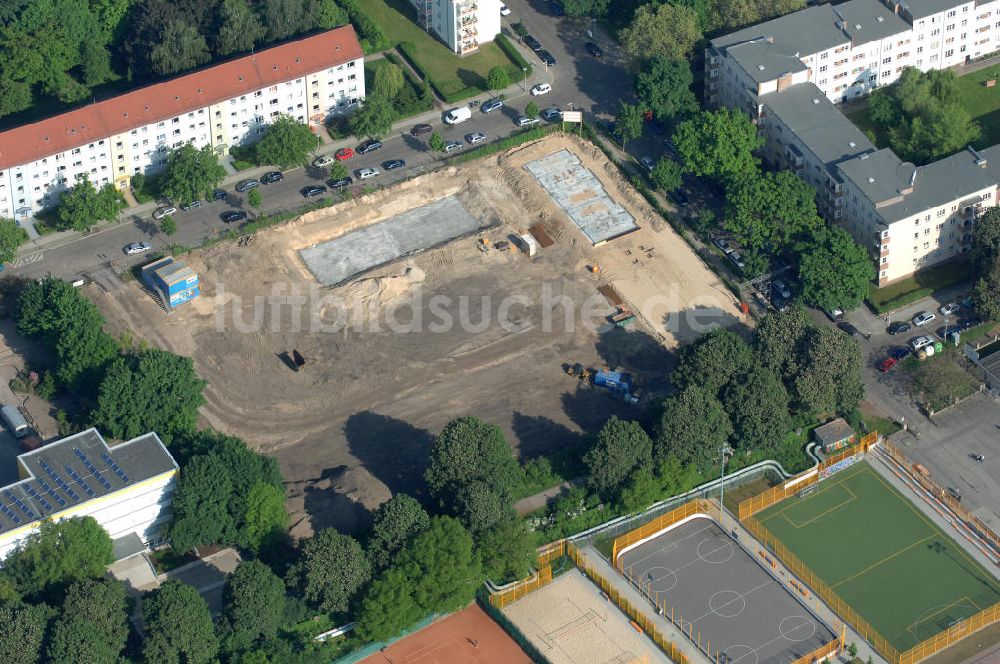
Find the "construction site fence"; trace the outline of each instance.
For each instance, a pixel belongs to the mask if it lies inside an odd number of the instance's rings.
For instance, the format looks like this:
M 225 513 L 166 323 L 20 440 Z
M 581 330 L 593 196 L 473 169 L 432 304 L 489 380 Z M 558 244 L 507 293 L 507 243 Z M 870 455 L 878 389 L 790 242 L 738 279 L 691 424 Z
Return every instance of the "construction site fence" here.
M 612 546 L 612 564 L 621 571 L 622 569 L 618 562 L 619 554 L 626 548 L 654 536 L 673 525 L 691 516 L 698 514 L 707 514 L 719 521 L 719 506 L 703 498 L 695 498 L 664 514 L 660 515 L 615 539 Z
M 819 482 L 824 475 L 825 471 L 856 455 L 866 453 L 871 446 L 879 440 L 878 432 L 872 432 L 862 437 L 859 443 L 826 458 L 816 467 L 790 478 L 775 486 L 741 502 L 738 507 L 738 516 L 741 521 L 787 498 L 796 494 L 806 488 Z
M 690 664 L 689 659 L 674 644 L 665 637 L 650 618 L 626 597 L 610 582 L 592 566 L 584 555 L 570 542 L 567 547 L 567 553 L 575 565 L 612 601 L 625 613 L 636 627 L 642 630 L 673 662 L 680 664 Z
M 552 581 L 552 571 L 550 566 L 545 565 L 528 578 L 511 586 L 490 595 L 489 601 L 496 608 L 501 609 L 545 585 Z
M 996 554 L 1000 556 L 1000 535 L 977 517 L 966 510 L 953 495 L 934 481 L 923 467 L 909 459 L 900 449 L 887 440 L 882 440 L 881 449 L 904 468 L 913 479 L 942 502 L 975 532 Z

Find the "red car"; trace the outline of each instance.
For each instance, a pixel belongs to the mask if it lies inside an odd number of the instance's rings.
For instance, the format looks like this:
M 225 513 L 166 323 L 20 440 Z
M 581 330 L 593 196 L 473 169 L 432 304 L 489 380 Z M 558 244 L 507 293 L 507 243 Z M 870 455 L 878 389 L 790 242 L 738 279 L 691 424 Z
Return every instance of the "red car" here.
M 894 357 L 890 357 L 885 359 L 880 363 L 878 368 L 880 372 L 885 373 L 889 372 L 893 367 L 897 365 L 898 361 Z
M 346 147 L 339 150 L 335 153 L 335 158 L 339 161 L 344 161 L 349 159 L 354 156 L 354 151 L 351 147 Z

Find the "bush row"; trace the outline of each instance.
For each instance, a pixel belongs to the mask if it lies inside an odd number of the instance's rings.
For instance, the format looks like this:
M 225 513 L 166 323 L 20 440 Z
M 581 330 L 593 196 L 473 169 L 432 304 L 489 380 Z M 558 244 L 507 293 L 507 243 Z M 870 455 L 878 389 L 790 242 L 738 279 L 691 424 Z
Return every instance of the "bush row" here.
M 521 54 L 505 35 L 499 34 L 495 38 L 495 42 L 500 48 L 517 66 L 519 71 L 525 78 L 531 75 L 533 70 L 532 66 Z M 527 68 L 527 73 L 522 71 Z
M 364 54 L 376 53 L 391 48 L 392 44 L 377 23 L 366 14 L 355 0 L 339 0 L 338 4 L 347 12 L 350 21 L 357 31 Z
M 547 125 L 524 130 L 498 141 L 493 142 L 446 159 L 445 164 L 449 166 L 457 165 L 503 151 L 531 141 L 537 140 L 559 129 L 558 125 Z

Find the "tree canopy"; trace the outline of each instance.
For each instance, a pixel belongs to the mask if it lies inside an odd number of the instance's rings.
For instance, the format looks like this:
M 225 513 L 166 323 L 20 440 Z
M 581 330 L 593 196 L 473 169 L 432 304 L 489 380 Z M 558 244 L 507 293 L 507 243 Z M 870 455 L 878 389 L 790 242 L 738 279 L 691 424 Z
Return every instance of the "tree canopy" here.
M 725 225 L 743 246 L 760 250 L 768 246 L 778 251 L 790 249 L 798 242 L 811 240 L 825 225 L 818 215 L 815 202 L 816 192 L 811 186 L 790 171 L 767 172 L 757 177 L 745 178 L 734 183 L 727 189 Z
M 520 478 L 520 470 L 509 444 L 500 428 L 473 417 L 465 417 L 450 421 L 440 433 L 432 447 L 430 464 L 425 474 L 425 479 L 432 496 L 444 507 L 454 510 L 458 507 L 455 499 L 460 489 L 478 480 L 509 501 Z
M 1000 207 L 990 207 L 977 219 L 972 231 L 973 237 L 971 255 L 973 264 L 977 272 L 985 274 L 1000 258 Z
M 44 604 L 23 604 L 19 602 L 3 601 L 0 605 L 0 660 L 7 664 L 36 664 L 40 659 L 51 614 L 49 607 Z
M 643 112 L 638 105 L 621 102 L 615 121 L 613 134 L 621 140 L 623 149 L 627 141 L 638 138 L 642 134 L 643 118 Z
M 641 6 L 637 9 L 630 24 L 620 32 L 619 39 L 626 53 L 632 58 L 643 59 L 657 56 L 673 60 L 683 60 L 690 57 L 695 45 L 702 37 L 697 14 L 691 9 L 682 5 L 649 3 Z
M 655 165 L 650 173 L 650 177 L 656 187 L 666 192 L 672 192 L 680 188 L 683 182 L 682 179 L 683 171 L 681 165 L 670 158 L 665 156 L 660 159 Z
M 655 56 L 638 73 L 635 84 L 636 94 L 646 107 L 660 120 L 667 120 L 693 112 L 698 109 L 698 103 L 691 89 L 693 82 L 693 76 L 690 63 L 682 59 L 668 59 L 661 56 Z
M 186 143 L 170 151 L 167 158 L 167 164 L 161 187 L 162 192 L 176 203 L 184 204 L 203 199 L 211 200 L 211 193 L 224 179 L 226 171 L 219 162 L 218 157 L 212 146 L 207 145 L 199 149 L 190 143 Z
M 418 501 L 408 495 L 400 493 L 380 505 L 374 514 L 366 545 L 367 554 L 373 565 L 379 569 L 386 568 L 408 540 L 428 527 L 430 518 Z
M 639 424 L 633 421 L 622 420 L 614 416 L 607 421 L 598 434 L 593 445 L 584 456 L 583 460 L 588 470 L 588 484 L 596 493 L 609 500 L 615 500 L 631 474 L 636 468 L 648 466 L 652 463 L 653 442 Z
M 266 132 L 256 145 L 256 156 L 259 164 L 273 164 L 283 169 L 287 169 L 306 164 L 309 160 L 310 153 L 322 142 L 319 137 L 315 135 L 307 125 L 297 121 L 294 117 L 287 115 L 281 115 L 267 126 Z
M 793 397 L 798 409 L 818 414 L 835 413 L 847 416 L 859 407 L 864 395 L 864 387 L 861 374 L 862 355 L 860 346 L 851 337 L 839 330 L 827 327 L 816 327 L 808 332 L 802 354 L 809 359 L 795 378 L 793 389 Z
M 730 330 L 723 328 L 716 328 L 702 335 L 691 344 L 681 349 L 679 353 L 678 362 L 671 379 L 675 386 L 682 388 L 689 385 L 701 385 L 715 395 L 736 376 L 741 375 L 753 365 L 754 358 L 750 348 L 740 336 Z
M 320 610 L 329 613 L 345 613 L 352 599 L 371 580 L 372 566 L 360 544 L 353 538 L 328 527 L 302 545 L 299 560 L 294 563 L 288 572 L 288 584 L 299 591 L 306 600 Z
M 48 640 L 48 661 L 70 664 L 83 661 L 96 663 L 119 664 L 129 633 L 127 599 L 124 584 L 119 581 L 105 578 L 80 581 L 70 586 L 63 604 L 61 617 L 56 620 Z
M 359 109 L 355 110 L 350 119 L 351 132 L 356 136 L 372 139 L 378 139 L 388 134 L 391 129 L 395 114 L 391 100 L 369 94 Z
M 86 176 L 62 194 L 56 212 L 60 222 L 60 229 L 65 230 L 71 229 L 84 233 L 101 221 L 114 221 L 126 206 L 120 194 L 111 183 L 104 184 L 98 191 Z
M 219 646 L 208 605 L 195 588 L 182 582 L 170 579 L 143 598 L 142 613 L 147 630 L 142 650 L 147 661 L 168 664 L 210 664 L 215 661 Z
M 730 416 L 734 431 L 733 441 L 734 447 L 746 452 L 765 451 L 779 446 L 791 429 L 788 392 L 777 374 L 756 364 L 741 379 L 733 381 L 724 391 L 723 401 Z
M 510 85 L 510 78 L 506 69 L 500 65 L 495 65 L 488 71 L 487 78 L 487 85 L 490 90 L 496 93 L 505 89 Z
M 722 183 L 730 183 L 756 173 L 759 163 L 754 153 L 764 143 L 746 114 L 738 110 L 725 108 L 714 111 L 699 112 L 678 125 L 674 132 L 672 141 L 683 162 L 686 172 Z
M 656 442 L 657 459 L 673 457 L 682 464 L 694 464 L 702 473 L 706 473 L 716 462 L 733 432 L 733 427 L 723 406 L 717 397 L 717 391 L 699 383 L 693 383 L 669 398 L 665 402 Z
M 0 265 L 13 261 L 20 246 L 26 242 L 28 238 L 25 230 L 18 226 L 15 221 L 10 219 L 0 218 Z
M 830 227 L 815 235 L 814 243 L 805 248 L 799 258 L 799 276 L 803 286 L 802 297 L 807 304 L 829 311 L 836 307 L 844 311 L 856 308 L 868 294 L 870 284 L 876 276 L 873 263 L 866 250 L 855 241 L 848 232 L 838 227 Z
M 227 650 L 245 651 L 263 640 L 273 638 L 283 622 L 285 603 L 285 584 L 268 566 L 257 560 L 242 562 L 226 580 L 223 599 L 225 608 L 221 630 L 227 643 Z

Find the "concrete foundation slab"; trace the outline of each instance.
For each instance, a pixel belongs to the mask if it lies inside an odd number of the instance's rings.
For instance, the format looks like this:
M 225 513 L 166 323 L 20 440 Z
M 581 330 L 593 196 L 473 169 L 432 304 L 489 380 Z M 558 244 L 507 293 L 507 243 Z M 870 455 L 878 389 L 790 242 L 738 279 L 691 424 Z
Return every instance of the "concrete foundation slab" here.
M 567 213 L 593 245 L 597 245 L 639 228 L 632 215 L 610 197 L 594 173 L 584 166 L 577 156 L 564 149 L 529 163 L 524 166 Z
M 475 219 L 454 195 L 421 207 L 415 208 L 397 216 L 300 251 L 300 255 L 317 280 L 326 286 L 339 285 L 366 271 L 393 261 L 401 257 L 429 249 L 463 235 L 477 231 L 486 225 Z

